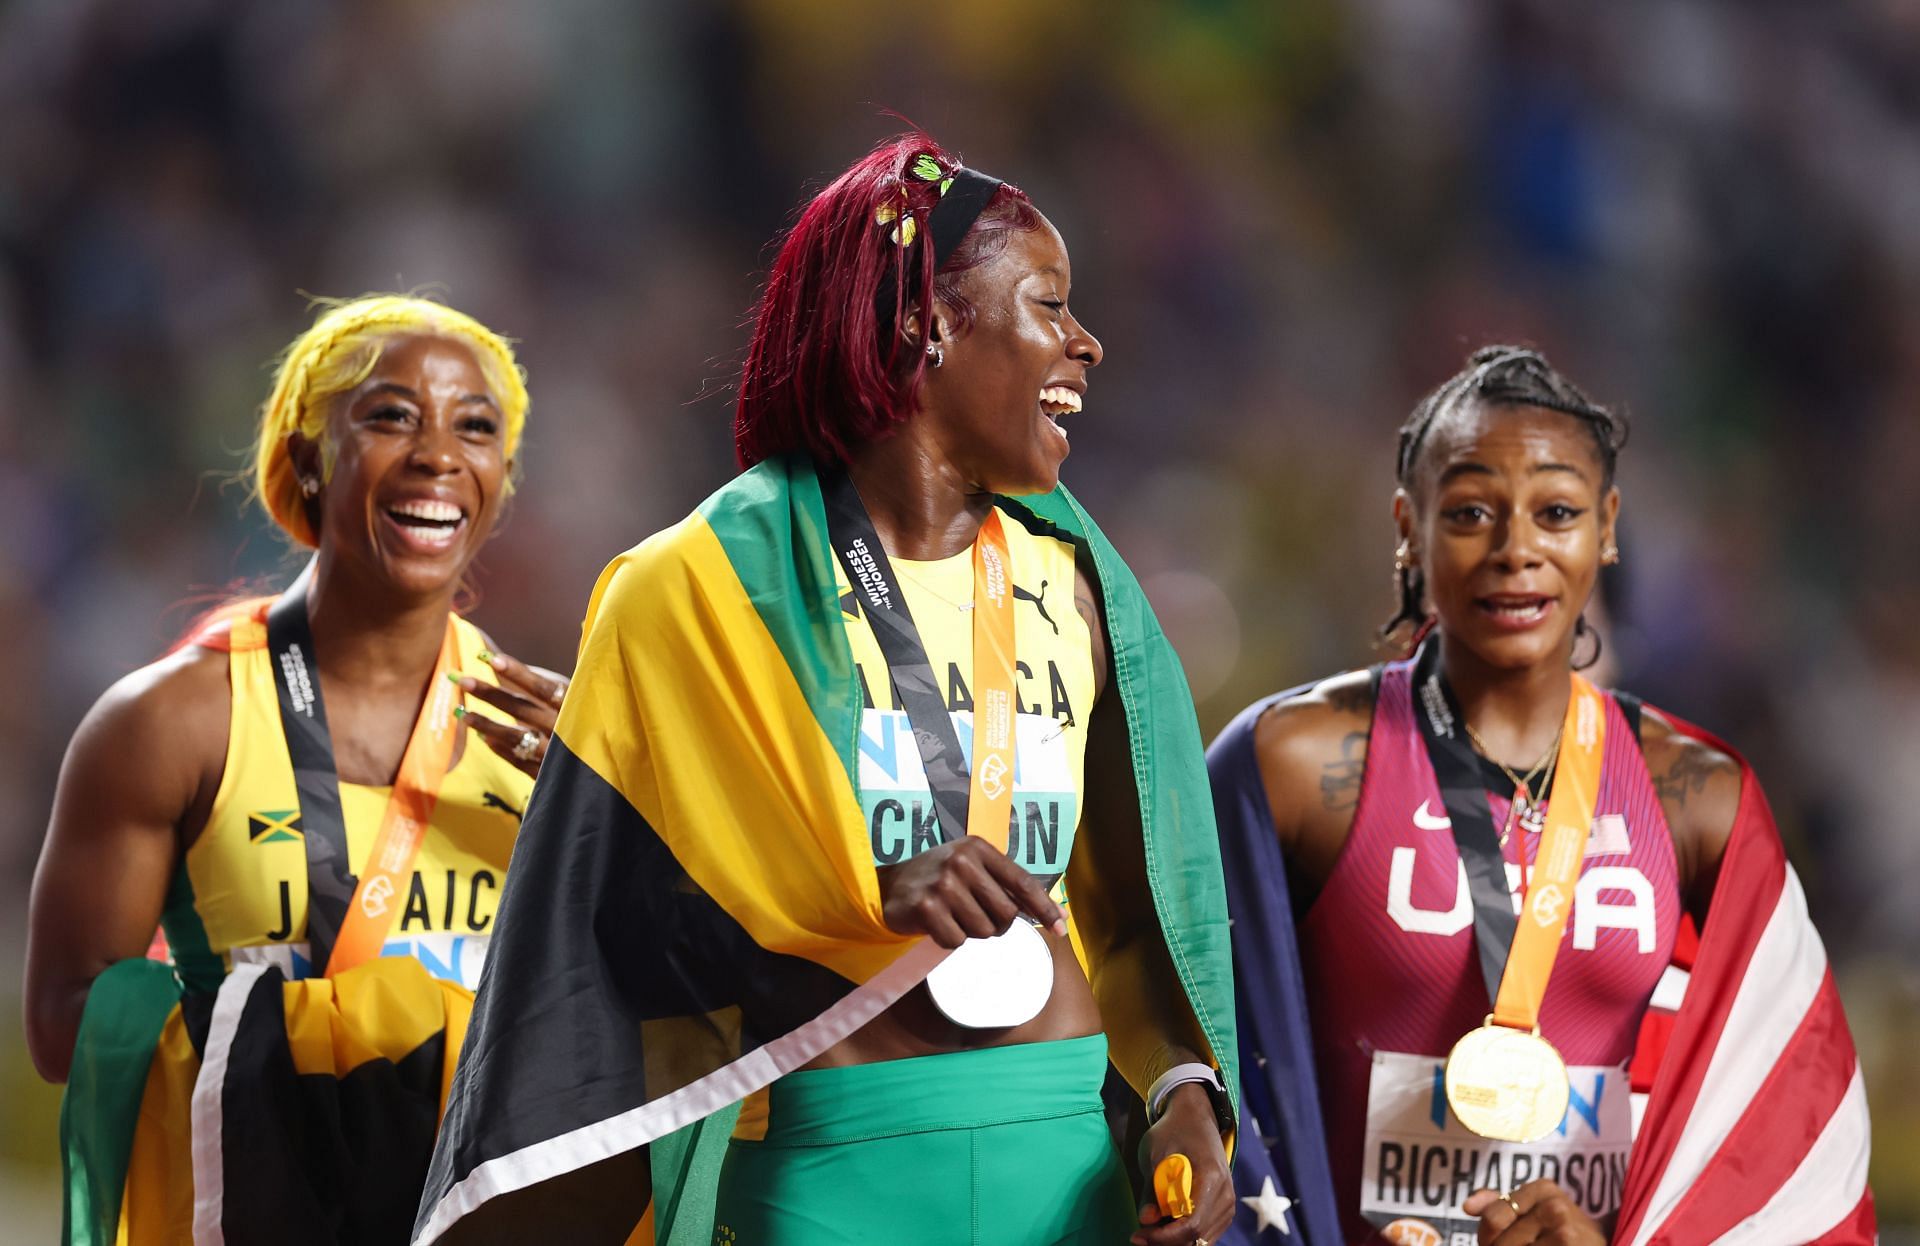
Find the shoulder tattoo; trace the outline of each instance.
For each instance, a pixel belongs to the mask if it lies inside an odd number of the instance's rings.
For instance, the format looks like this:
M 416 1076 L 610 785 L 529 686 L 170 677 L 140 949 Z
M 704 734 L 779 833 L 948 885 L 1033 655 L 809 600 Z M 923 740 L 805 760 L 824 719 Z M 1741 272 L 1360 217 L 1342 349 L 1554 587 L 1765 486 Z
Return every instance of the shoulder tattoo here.
M 1724 768 L 1717 757 L 1700 749 L 1683 747 L 1675 749 L 1668 764 L 1650 775 L 1658 797 L 1664 802 L 1677 808 L 1684 807 L 1691 796 L 1704 791 L 1709 783 L 1719 775 Z
M 1086 624 L 1090 631 L 1098 635 L 1101 629 L 1100 617 L 1097 605 L 1088 587 L 1083 583 L 1076 583 L 1074 601 L 1076 610 Z
M 1337 812 L 1350 811 L 1356 807 L 1365 767 L 1368 733 L 1358 731 L 1348 733 L 1341 742 L 1339 759 L 1323 765 L 1320 782 L 1323 804 L 1327 810 Z

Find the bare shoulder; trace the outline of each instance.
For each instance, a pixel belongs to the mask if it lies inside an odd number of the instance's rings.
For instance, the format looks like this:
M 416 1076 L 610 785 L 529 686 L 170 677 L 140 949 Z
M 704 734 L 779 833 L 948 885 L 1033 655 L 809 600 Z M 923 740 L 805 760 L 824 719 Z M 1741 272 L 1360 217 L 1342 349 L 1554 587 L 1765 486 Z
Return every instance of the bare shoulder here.
M 1672 822 L 1677 814 L 1690 825 L 1718 826 L 1730 830 L 1737 809 L 1741 780 L 1741 766 L 1732 756 L 1677 729 L 1669 719 L 1650 706 L 1643 711 L 1641 741 L 1652 782 Z
M 1318 786 L 1331 762 L 1364 761 L 1374 710 L 1373 680 L 1369 671 L 1361 670 L 1342 673 L 1275 703 L 1262 713 L 1255 727 L 1255 748 L 1270 788 L 1278 778 L 1290 785 Z M 1350 794 L 1342 781 L 1337 792 L 1326 792 L 1348 805 L 1357 797 L 1358 775 L 1354 775 Z
M 210 771 L 215 782 L 223 765 L 231 714 L 227 654 L 197 646 L 188 646 L 119 679 L 101 695 L 75 732 L 62 782 L 105 783 L 113 789 L 149 785 L 158 792 L 198 792 Z
M 1330 874 L 1352 828 L 1364 775 L 1374 707 L 1373 682 L 1370 672 L 1363 670 L 1337 675 L 1269 707 L 1255 724 L 1255 750 L 1276 833 L 1293 867 L 1288 876 L 1301 912 Z
M 1677 729 L 1671 720 L 1649 706 L 1642 713 L 1641 743 L 1652 784 L 1660 801 L 1675 843 L 1684 889 L 1699 896 L 1702 884 L 1710 886 L 1737 816 L 1741 787 L 1741 765 L 1734 757 Z

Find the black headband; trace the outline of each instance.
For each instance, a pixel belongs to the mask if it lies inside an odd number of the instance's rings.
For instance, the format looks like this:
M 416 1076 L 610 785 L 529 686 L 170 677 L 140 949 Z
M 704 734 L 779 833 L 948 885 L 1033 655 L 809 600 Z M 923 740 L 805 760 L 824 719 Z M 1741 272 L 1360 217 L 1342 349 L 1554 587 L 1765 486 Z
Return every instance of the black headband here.
M 933 256 L 933 266 L 936 273 L 952 256 L 972 226 L 1004 183 L 990 176 L 964 166 L 955 168 L 948 177 L 951 182 L 928 215 L 926 234 Z M 876 307 L 879 323 L 884 326 L 891 325 L 895 295 L 895 270 L 889 269 L 882 273 L 876 296 Z M 903 257 L 907 249 L 904 245 L 901 249 Z

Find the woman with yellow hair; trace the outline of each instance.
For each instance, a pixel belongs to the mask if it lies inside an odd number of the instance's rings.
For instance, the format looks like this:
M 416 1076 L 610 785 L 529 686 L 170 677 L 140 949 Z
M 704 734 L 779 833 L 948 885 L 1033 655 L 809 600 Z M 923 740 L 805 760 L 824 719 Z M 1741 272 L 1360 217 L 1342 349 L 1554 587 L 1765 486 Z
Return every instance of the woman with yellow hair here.
M 39 1071 L 68 1085 L 62 1118 L 68 1241 L 402 1242 L 407 1237 L 520 819 L 567 680 L 501 655 L 452 603 L 511 492 L 529 397 L 508 344 L 469 316 L 419 297 L 375 296 L 330 305 L 284 355 L 262 415 L 253 475 L 264 509 L 313 559 L 286 593 L 221 609 L 173 652 L 109 688 L 76 732 L 63 767 L 33 891 L 26 976 L 26 1036 Z M 143 956 L 157 923 L 165 930 L 172 964 Z

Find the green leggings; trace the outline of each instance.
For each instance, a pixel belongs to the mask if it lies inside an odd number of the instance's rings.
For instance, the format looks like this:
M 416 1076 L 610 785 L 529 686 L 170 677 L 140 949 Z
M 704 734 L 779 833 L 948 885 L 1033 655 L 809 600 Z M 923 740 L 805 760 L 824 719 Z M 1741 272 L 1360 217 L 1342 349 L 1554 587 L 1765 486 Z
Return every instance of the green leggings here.
M 1138 1227 L 1127 1182 L 1105 1122 L 1099 1095 L 1108 1058 L 1104 1035 L 792 1073 L 771 1086 L 767 1135 L 763 1141 L 731 1140 L 719 1180 L 714 1237 L 715 1246 L 820 1246 L 866 1242 L 879 1246 L 1071 1246 L 1122 1243 Z

